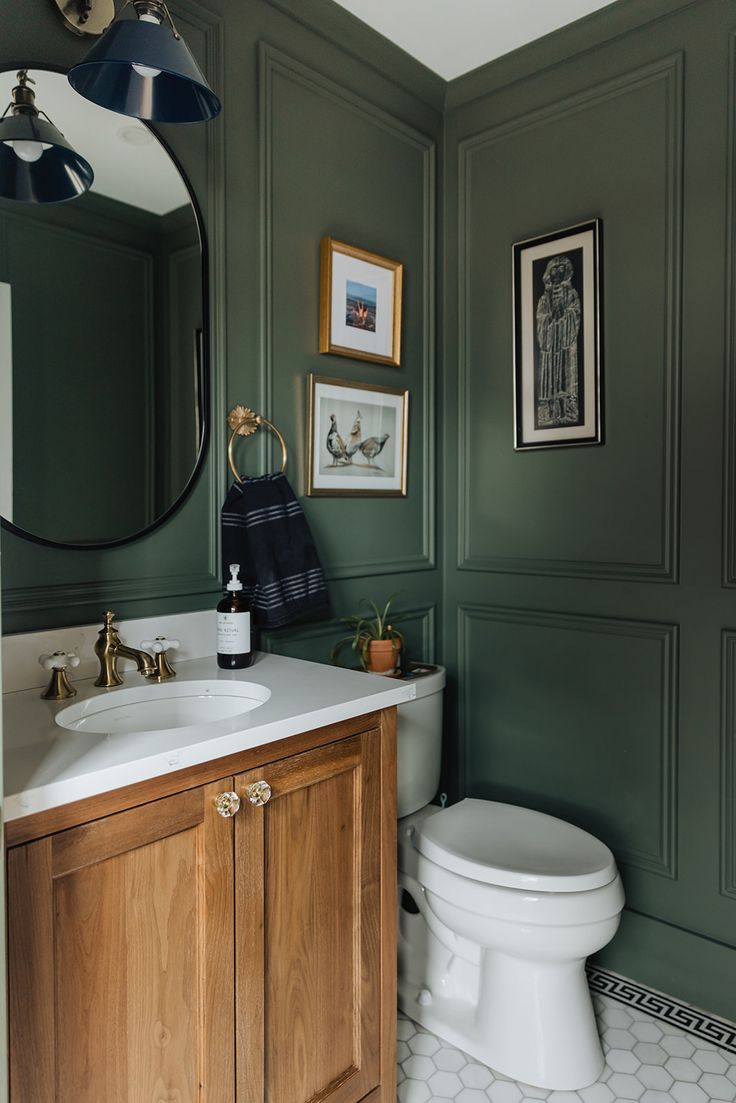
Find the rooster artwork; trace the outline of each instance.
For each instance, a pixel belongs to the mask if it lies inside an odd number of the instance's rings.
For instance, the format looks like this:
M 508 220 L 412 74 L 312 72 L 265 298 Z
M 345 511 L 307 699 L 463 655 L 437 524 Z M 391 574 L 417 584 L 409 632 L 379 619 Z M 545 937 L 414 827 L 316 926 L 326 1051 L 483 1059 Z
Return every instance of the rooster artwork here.
M 389 433 L 368 437 L 362 440 L 361 413 L 357 410 L 352 428 L 346 442 L 339 432 L 335 413 L 329 414 L 330 425 L 326 436 L 326 448 L 332 459 L 331 467 L 352 465 L 355 460 L 358 466 L 370 468 L 377 473 L 382 472 L 382 468 L 374 463 L 386 444 L 390 437 Z

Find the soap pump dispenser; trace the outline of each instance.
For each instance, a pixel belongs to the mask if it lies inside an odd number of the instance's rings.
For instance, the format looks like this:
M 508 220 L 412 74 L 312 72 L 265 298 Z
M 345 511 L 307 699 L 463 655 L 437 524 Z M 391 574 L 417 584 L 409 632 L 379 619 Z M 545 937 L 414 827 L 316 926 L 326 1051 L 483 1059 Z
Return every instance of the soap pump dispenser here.
M 251 665 L 253 658 L 251 638 L 251 613 L 249 605 L 242 592 L 243 585 L 239 578 L 240 564 L 229 564 L 231 577 L 226 587 L 227 593 L 217 606 L 217 661 L 220 668 L 230 670 L 243 669 Z

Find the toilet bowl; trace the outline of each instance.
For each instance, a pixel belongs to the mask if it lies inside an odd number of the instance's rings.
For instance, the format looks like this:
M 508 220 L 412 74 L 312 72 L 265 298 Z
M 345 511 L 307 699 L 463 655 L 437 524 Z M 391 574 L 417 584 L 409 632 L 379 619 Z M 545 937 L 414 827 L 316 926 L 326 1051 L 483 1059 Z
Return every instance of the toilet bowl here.
M 467 799 L 445 809 L 427 804 L 429 783 L 438 786 L 441 734 L 436 728 L 445 672 L 440 669 L 417 684 L 418 700 L 425 705 L 414 712 L 416 701 L 399 707 L 399 1007 L 413 1019 L 497 1071 L 522 1082 L 549 1089 L 576 1090 L 597 1081 L 604 1062 L 585 974 L 585 958 L 605 946 L 616 933 L 625 896 L 611 850 L 592 835 L 559 819 L 532 810 L 491 801 Z M 418 770 L 410 769 L 418 754 Z M 416 783 L 421 773 L 425 788 Z

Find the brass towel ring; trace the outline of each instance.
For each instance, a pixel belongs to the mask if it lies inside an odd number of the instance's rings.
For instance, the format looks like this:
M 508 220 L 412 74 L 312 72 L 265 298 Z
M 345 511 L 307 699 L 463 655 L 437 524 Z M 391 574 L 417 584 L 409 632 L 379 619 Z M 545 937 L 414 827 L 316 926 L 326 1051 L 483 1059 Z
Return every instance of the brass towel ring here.
M 285 472 L 287 461 L 287 449 L 285 441 L 280 431 L 266 418 L 241 405 L 237 405 L 228 413 L 228 425 L 232 431 L 228 443 L 228 462 L 231 471 L 238 482 L 244 482 L 236 467 L 234 459 L 234 446 L 236 436 L 250 436 L 262 425 L 270 429 L 277 438 L 281 447 L 281 473 Z

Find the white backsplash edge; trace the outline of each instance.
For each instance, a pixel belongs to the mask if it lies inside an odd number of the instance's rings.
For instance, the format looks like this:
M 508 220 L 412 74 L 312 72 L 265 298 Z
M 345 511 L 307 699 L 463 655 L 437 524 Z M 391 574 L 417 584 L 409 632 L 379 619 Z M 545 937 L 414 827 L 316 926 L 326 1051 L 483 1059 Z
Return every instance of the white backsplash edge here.
M 3 689 L 6 693 L 45 687 L 50 675 L 38 664 L 39 655 L 59 650 L 76 652 L 80 659 L 80 665 L 69 672 L 71 682 L 96 675 L 99 667 L 93 648 L 103 623 L 99 623 L 3 636 Z M 181 641 L 179 649 L 170 653 L 173 663 L 212 656 L 216 654 L 216 615 L 213 609 L 187 613 L 164 615 L 116 622 L 121 640 L 130 646 L 139 648 L 143 640 L 161 636 Z M 121 672 L 135 671 L 135 663 L 124 659 L 119 661 Z

